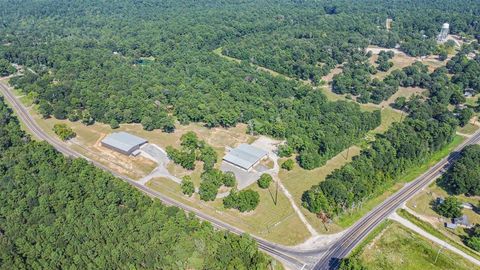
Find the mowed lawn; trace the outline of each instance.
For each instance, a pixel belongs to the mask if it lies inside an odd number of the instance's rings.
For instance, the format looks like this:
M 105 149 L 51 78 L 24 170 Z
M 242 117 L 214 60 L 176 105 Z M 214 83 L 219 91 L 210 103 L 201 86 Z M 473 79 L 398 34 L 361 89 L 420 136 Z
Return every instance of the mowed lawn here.
M 464 126 L 465 127 L 460 127 L 456 130 L 460 133 L 463 134 L 470 135 L 476 132 L 479 128 L 478 126 L 470 123 L 469 123 Z
M 233 209 L 224 209 L 222 199 L 218 199 L 213 202 L 205 202 L 200 200 L 197 193 L 190 197 L 182 195 L 179 185 L 168 179 L 162 178 L 157 178 L 148 182 L 147 186 L 184 203 L 214 217 L 256 236 L 282 244 L 287 245 L 291 245 L 300 244 L 310 237 L 309 232 L 294 211 L 285 195 L 279 189 L 278 196 L 278 201 L 275 205 L 276 191 L 274 183 L 268 189 L 261 189 L 255 184 L 249 187 L 259 193 L 260 197 L 260 203 L 254 211 L 243 213 Z
M 397 223 L 393 222 L 382 231 L 369 243 L 364 246 L 363 250 L 359 251 L 358 256 L 362 264 L 369 269 L 388 270 L 386 269 L 419 270 L 431 269 L 446 270 L 464 270 L 478 269 L 477 266 L 458 255 L 448 250 L 442 248 L 437 244 L 426 239 Z
M 361 149 L 357 146 L 353 146 L 330 159 L 324 166 L 311 170 L 307 170 L 303 169 L 296 163 L 294 167 L 291 171 L 280 169 L 279 176 L 284 185 L 293 197 L 296 203 L 300 208 L 310 224 L 316 228 L 320 232 L 327 232 L 331 233 L 340 231 L 342 228 L 338 227 L 334 224 L 326 226 L 313 214 L 301 206 L 301 200 L 302 194 L 312 186 L 324 181 L 327 176 L 336 169 L 338 169 L 352 160 L 353 157 L 359 154 Z M 282 159 L 278 162 L 281 164 L 286 159 Z

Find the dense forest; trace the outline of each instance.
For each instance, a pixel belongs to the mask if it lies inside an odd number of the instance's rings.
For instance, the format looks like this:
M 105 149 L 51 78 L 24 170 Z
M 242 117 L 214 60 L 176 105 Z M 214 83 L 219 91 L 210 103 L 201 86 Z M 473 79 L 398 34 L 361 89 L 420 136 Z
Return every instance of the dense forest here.
M 248 124 L 252 133 L 264 134 L 279 138 L 286 138 L 300 155 L 300 166 L 309 169 L 317 167 L 380 124 L 379 112 L 363 112 L 353 103 L 329 102 L 323 94 L 297 82 L 259 72 L 249 65 L 226 61 L 211 51 L 250 33 L 268 32 L 284 25 L 294 26 L 303 22 L 303 15 L 312 13 L 310 4 L 293 1 L 204 1 L 138 1 L 112 1 L 25 1 L 13 4 L 2 0 L 2 23 L 0 27 L 0 56 L 8 61 L 29 67 L 25 75 L 11 80 L 12 84 L 26 93 L 38 104 L 38 110 L 43 116 L 82 122 L 87 125 L 99 121 L 117 128 L 119 123 L 141 123 L 146 130 L 161 129 L 167 132 L 173 131 L 176 123 L 202 122 L 209 127 L 221 126 L 230 127 L 240 123 Z M 339 53 L 350 55 L 349 48 L 339 47 Z M 277 20 L 280 15 L 289 20 Z M 324 10 L 319 4 L 316 8 Z
M 444 188 L 449 192 L 456 195 L 465 194 L 471 196 L 475 196 L 480 195 L 480 145 L 472 145 L 464 148 L 461 153 L 461 157 L 453 163 L 453 164 L 438 182 Z
M 371 143 L 369 148 L 362 150 L 361 154 L 353 158 L 352 162 L 328 175 L 325 180 L 304 193 L 302 199 L 304 207 L 315 213 L 324 213 L 331 217 L 337 216 L 345 212 L 362 206 L 363 202 L 382 193 L 387 188 L 393 185 L 409 168 L 422 164 L 435 152 L 450 142 L 455 134 L 456 128 L 461 122 L 465 122 L 463 110 L 471 116 L 471 108 L 457 109 L 453 112 L 448 106 L 452 104 L 459 104 L 461 98 L 465 99 L 459 91 L 460 87 L 454 78 L 458 77 L 458 73 L 449 74 L 449 69 L 442 67 L 429 74 L 425 69 L 424 75 L 418 76 L 421 85 L 429 90 L 429 97 L 426 99 L 415 95 L 401 105 L 397 101 L 395 106 L 406 111 L 408 115 L 403 122 L 393 124 L 386 133 L 377 135 L 375 141 Z M 421 64 L 417 64 L 419 69 L 424 69 Z
M 293 77 L 311 81 L 315 84 L 320 83 L 321 76 L 328 74 L 333 67 L 350 62 L 370 44 L 388 48 L 398 47 L 411 56 L 421 56 L 433 54 L 437 50 L 436 38 L 444 22 L 450 22 L 452 33 L 473 37 L 478 37 L 480 30 L 478 19 L 480 12 L 480 5 L 478 1 L 466 0 L 460 1 L 438 0 L 377 1 L 371 0 L 355 1 L 341 0 L 339 1 L 294 1 L 300 4 L 296 7 L 288 7 L 293 11 L 298 12 L 298 16 L 287 13 L 280 13 L 275 18 L 277 22 L 269 27 L 268 31 L 260 31 L 253 33 L 249 33 L 239 38 L 228 41 L 223 47 L 224 54 L 263 66 Z M 391 29 L 387 29 L 386 24 L 387 17 L 392 19 Z M 306 9 L 298 8 L 300 5 Z
M 47 144 L 31 141 L 20 129 L 18 122 L 0 98 L 0 210 L 0 269 L 7 269 L 222 269 L 267 269 L 270 260 L 257 249 L 256 241 L 245 235 L 239 236 L 215 230 L 209 223 L 203 222 L 177 208 L 164 206 L 157 200 L 152 200 L 122 181 L 80 159 L 68 159 Z
M 379 125 L 379 112 L 363 112 L 353 103 L 329 102 L 324 95 L 301 83 L 259 72 L 249 64 L 226 61 L 212 51 L 223 47 L 223 53 L 264 66 L 296 78 L 311 80 L 315 84 L 335 66 L 342 64 L 345 71 L 334 81 L 334 91 L 359 95 L 357 101 L 379 103 L 394 94 L 400 85 L 411 85 L 412 75 L 402 82 L 406 69 L 381 81 L 371 80 L 370 75 L 377 70 L 366 62 L 370 56 L 363 51 L 370 44 L 391 48 L 398 44 L 410 55 L 432 54 L 438 47 L 432 45 L 442 23 L 449 20 L 452 32 L 474 38 L 478 33 L 478 2 L 469 0 L 454 4 L 450 1 L 404 1 L 393 4 L 388 1 L 291 1 L 287 0 L 267 1 L 192 1 L 87 1 L 25 1 L 13 3 L 3 0 L 0 30 L 0 58 L 28 67 L 25 76 L 12 79 L 11 83 L 34 99 L 42 116 L 81 122 L 88 125 L 98 121 L 117 127 L 121 123 L 141 123 L 146 130 L 161 129 L 166 132 L 173 132 L 176 123 L 202 122 L 209 127 L 230 127 L 240 123 L 248 124 L 251 132 L 287 139 L 292 150 L 299 154 L 298 162 L 303 168 L 310 169 L 323 165 L 326 161 Z M 386 29 L 385 19 L 393 18 L 392 29 Z M 386 69 L 389 61 L 382 61 L 381 68 Z M 473 86 L 476 80 L 467 77 Z M 469 76 L 468 68 L 463 77 Z

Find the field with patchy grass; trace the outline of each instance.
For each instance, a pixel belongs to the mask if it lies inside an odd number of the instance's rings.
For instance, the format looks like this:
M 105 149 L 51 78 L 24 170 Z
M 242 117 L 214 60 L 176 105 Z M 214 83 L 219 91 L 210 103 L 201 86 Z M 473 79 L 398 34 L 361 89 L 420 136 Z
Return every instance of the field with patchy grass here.
M 393 222 L 380 232 L 373 240 L 368 243 L 359 251 L 357 255 L 363 265 L 370 269 L 398 269 L 419 270 L 430 269 L 449 270 L 453 269 L 464 270 L 476 269 L 476 266 L 462 257 L 448 250 L 443 249 L 438 245 L 430 241 L 411 231 L 397 223 Z
M 310 235 L 307 229 L 295 213 L 288 200 L 284 194 L 279 190 L 278 195 L 278 201 L 275 205 L 276 193 L 275 185 L 273 183 L 269 189 L 261 189 L 256 185 L 252 185 L 251 188 L 259 193 L 260 197 L 260 203 L 256 210 L 248 213 L 241 213 L 236 210 L 223 208 L 222 200 L 217 200 L 213 202 L 205 202 L 200 200 L 197 193 L 190 198 L 181 194 L 180 186 L 168 179 L 156 178 L 147 183 L 148 186 L 178 200 L 179 200 L 208 214 L 237 227 L 250 233 L 268 240 L 287 245 L 293 245 L 298 244 L 306 240 Z
M 352 146 L 331 159 L 323 166 L 312 170 L 308 170 L 302 169 L 297 163 L 291 171 L 280 169 L 279 176 L 284 185 L 289 191 L 298 206 L 301 206 L 301 198 L 304 191 L 308 190 L 311 186 L 315 185 L 324 180 L 326 176 L 335 170 L 340 168 L 352 160 L 352 158 L 360 153 L 360 148 L 356 146 Z M 311 225 L 315 227 L 320 232 L 325 232 L 332 233 L 340 231 L 342 229 L 334 224 L 330 224 L 326 226 L 313 214 L 304 208 L 300 207 L 302 212 L 305 216 Z M 279 164 L 281 164 L 285 159 L 282 159 Z
M 436 153 L 426 162 L 420 166 L 412 167 L 409 172 L 402 176 L 399 182 L 384 192 L 375 196 L 371 199 L 367 201 L 358 209 L 352 211 L 346 212 L 340 216 L 335 218 L 332 223 L 325 225 L 313 214 L 302 207 L 302 211 L 311 224 L 320 232 L 325 233 L 335 233 L 349 227 L 380 203 L 399 190 L 407 183 L 415 179 L 451 152 L 456 147 L 464 141 L 464 137 L 457 135 L 451 143 Z M 313 183 L 313 185 L 317 184 L 325 179 L 328 174 L 335 169 L 340 167 L 349 161 L 345 160 L 346 152 L 344 151 L 324 166 L 315 170 L 303 172 L 301 169 L 296 168 L 290 172 L 281 172 L 280 175 L 282 181 L 292 194 L 297 202 L 301 199 L 302 192 L 309 188 L 308 184 Z M 308 186 L 308 188 L 301 190 L 304 186 Z M 303 185 L 301 189 L 297 185 Z M 359 148 L 356 151 L 358 155 Z M 307 175 L 310 177 L 301 177 Z
M 225 146 L 235 146 L 240 143 L 247 142 L 252 142 L 257 137 L 251 136 L 246 133 L 247 127 L 241 124 L 229 129 L 217 128 L 209 129 L 200 124 L 178 125 L 174 133 L 166 133 L 159 130 L 149 131 L 145 131 L 140 124 L 123 124 L 117 129 L 111 129 L 109 125 L 98 123 L 88 126 L 83 125 L 81 122 L 71 122 L 67 120 L 60 120 L 53 118 L 43 119 L 33 107 L 29 110 L 39 125 L 49 134 L 54 135 L 52 129 L 55 124 L 59 123 L 63 123 L 70 127 L 76 132 L 77 136 L 73 139 L 67 142 L 71 147 L 89 158 L 94 159 L 122 174 L 126 175 L 135 179 L 139 179 L 152 171 L 156 165 L 153 161 L 142 157 L 128 157 L 101 146 L 100 142 L 104 137 L 113 132 L 124 131 L 146 139 L 151 143 L 158 145 L 164 149 L 168 146 L 180 147 L 180 137 L 187 132 L 194 131 L 202 141 L 203 139 L 214 148 L 221 159 L 225 152 Z M 194 182 L 199 183 L 203 165 L 198 161 L 194 171 L 187 171 L 179 166 L 170 163 L 168 167 L 169 171 L 174 175 L 178 177 L 188 174 L 192 174 Z
M 467 123 L 464 127 L 458 127 L 457 132 L 467 135 L 471 135 L 476 132 L 479 128 L 480 127 L 471 123 Z

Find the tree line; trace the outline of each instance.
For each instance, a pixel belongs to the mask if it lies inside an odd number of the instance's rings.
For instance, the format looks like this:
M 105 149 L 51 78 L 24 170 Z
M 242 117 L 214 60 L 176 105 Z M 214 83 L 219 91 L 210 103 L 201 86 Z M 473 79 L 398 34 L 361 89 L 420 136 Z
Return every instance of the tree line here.
M 274 29 L 291 26 L 308 22 L 303 15 L 314 16 L 316 9 L 323 9 L 322 5 L 304 4 L 283 0 L 271 6 L 269 1 L 244 2 L 232 1 L 202 1 L 206 5 L 191 0 L 158 2 L 122 0 L 117 2 L 91 3 L 80 2 L 72 6 L 68 1 L 47 1 L 40 5 L 34 1 L 26 1 L 16 5 L 6 4 L 2 14 L 5 23 L 0 26 L 0 43 L 9 46 L 0 45 L 0 55 L 11 62 L 27 66 L 34 71 L 11 80 L 12 84 L 32 98 L 42 116 L 81 122 L 88 126 L 96 121 L 110 124 L 113 129 L 122 123 L 141 123 L 146 130 L 160 129 L 166 132 L 173 132 L 177 123 L 202 122 L 208 127 L 232 127 L 240 122 L 251 126 L 249 132 L 268 135 L 288 141 L 299 155 L 299 165 L 308 169 L 318 167 L 380 124 L 380 114 L 376 112 L 363 112 L 354 104 L 330 102 L 321 93 L 299 83 L 263 73 L 245 63 L 239 64 L 224 60 L 211 51 L 241 37 L 268 32 Z M 352 36 L 344 29 L 332 44 L 323 34 L 317 36 L 335 52 L 325 52 L 341 61 L 355 51 L 359 43 L 366 45 L 366 40 Z M 337 19 L 332 17 L 328 23 L 334 31 Z M 297 37 L 307 40 L 308 33 L 297 32 Z M 350 20 L 344 15 L 337 20 Z M 84 14 L 99 14 L 92 18 Z
M 476 196 L 480 195 L 480 145 L 474 144 L 476 145 L 470 145 L 466 147 L 461 151 L 460 156 L 447 171 L 438 181 L 439 185 L 452 194 L 457 195 L 464 194 L 470 196 Z
M 393 124 L 387 132 L 377 135 L 375 140 L 371 144 L 369 148 L 365 149 L 348 164 L 328 175 L 324 181 L 304 192 L 302 198 L 303 206 L 313 213 L 324 213 L 331 217 L 337 216 L 360 207 L 365 201 L 382 193 L 396 182 L 409 168 L 423 163 L 434 153 L 449 143 L 453 139 L 461 114 L 455 114 L 447 107 L 451 104 L 457 102 L 459 87 L 449 79 L 447 68 L 439 68 L 427 76 L 414 76 L 413 82 L 420 83 L 429 90 L 429 97 L 425 99 L 414 96 L 404 108 L 409 114 L 403 122 Z M 413 69 L 422 69 L 422 65 Z
M 21 130 L 17 120 L 0 97 L 0 194 L 0 251 L 0 267 L 6 269 L 42 268 L 51 269 L 81 268 L 130 269 L 267 269 L 270 259 L 258 250 L 256 242 L 247 235 L 238 236 L 215 230 L 211 224 L 203 222 L 175 207 L 166 207 L 157 200 L 149 198 L 122 181 L 82 160 L 66 158 L 45 142 L 34 142 Z

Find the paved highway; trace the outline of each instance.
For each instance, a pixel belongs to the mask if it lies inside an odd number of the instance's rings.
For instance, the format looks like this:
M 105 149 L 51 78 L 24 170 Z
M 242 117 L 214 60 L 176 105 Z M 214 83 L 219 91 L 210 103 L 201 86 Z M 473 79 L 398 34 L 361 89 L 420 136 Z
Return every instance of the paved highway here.
M 339 259 L 344 258 L 378 225 L 405 202 L 430 183 L 442 173 L 442 169 L 447 167 L 459 156 L 458 152 L 466 146 L 480 141 L 480 130 L 464 143 L 455 149 L 449 157 L 445 158 L 431 168 L 425 173 L 405 186 L 371 211 L 351 227 L 347 231 L 341 238 L 326 248 L 317 248 L 309 250 L 300 250 L 287 247 L 270 242 L 258 237 L 252 236 L 258 243 L 259 248 L 277 259 L 290 269 L 334 269 L 338 267 Z M 216 228 L 228 230 L 236 234 L 243 234 L 242 230 L 201 212 L 194 208 L 166 196 L 157 191 L 140 184 L 134 180 L 118 173 L 93 160 L 87 158 L 69 148 L 65 144 L 54 138 L 41 129 L 23 105 L 11 92 L 9 87 L 0 80 L 0 90 L 8 101 L 14 108 L 19 118 L 33 134 L 39 138 L 46 141 L 65 155 L 76 158 L 80 157 L 88 160 L 94 165 L 113 174 L 150 196 L 158 198 L 165 204 L 179 207 L 194 214 L 201 219 L 212 223 Z
M 366 215 L 355 224 L 334 244 L 330 248 L 315 265 L 314 269 L 318 270 L 322 269 L 334 269 L 338 267 L 339 259 L 346 257 L 370 232 L 393 212 L 401 206 L 405 202 L 412 197 L 418 192 L 427 186 L 443 173 L 444 169 L 448 168 L 459 156 L 459 151 L 468 145 L 475 144 L 480 142 L 480 131 L 477 131 L 474 135 L 458 147 L 447 157 L 443 159 L 432 167 L 425 173 L 405 186 L 399 191 L 390 197 Z
M 150 196 L 160 199 L 165 205 L 176 206 L 194 214 L 201 219 L 209 222 L 217 228 L 224 229 L 236 234 L 243 234 L 244 231 L 205 214 L 194 208 L 170 198 L 150 188 L 140 184 L 136 181 L 130 178 L 120 174 L 101 164 L 84 156 L 68 147 L 63 143 L 45 132 L 39 126 L 22 103 L 13 95 L 9 86 L 0 81 L 0 90 L 3 94 L 5 98 L 12 106 L 20 119 L 32 133 L 40 139 L 47 142 L 60 152 L 70 157 L 77 158 L 83 158 L 87 160 L 97 167 L 112 173 L 115 176 L 123 180 Z M 283 246 L 269 242 L 263 239 L 253 236 L 258 243 L 259 247 L 264 251 L 275 257 L 287 266 L 296 269 L 301 269 L 307 265 L 302 259 L 302 254 Z

